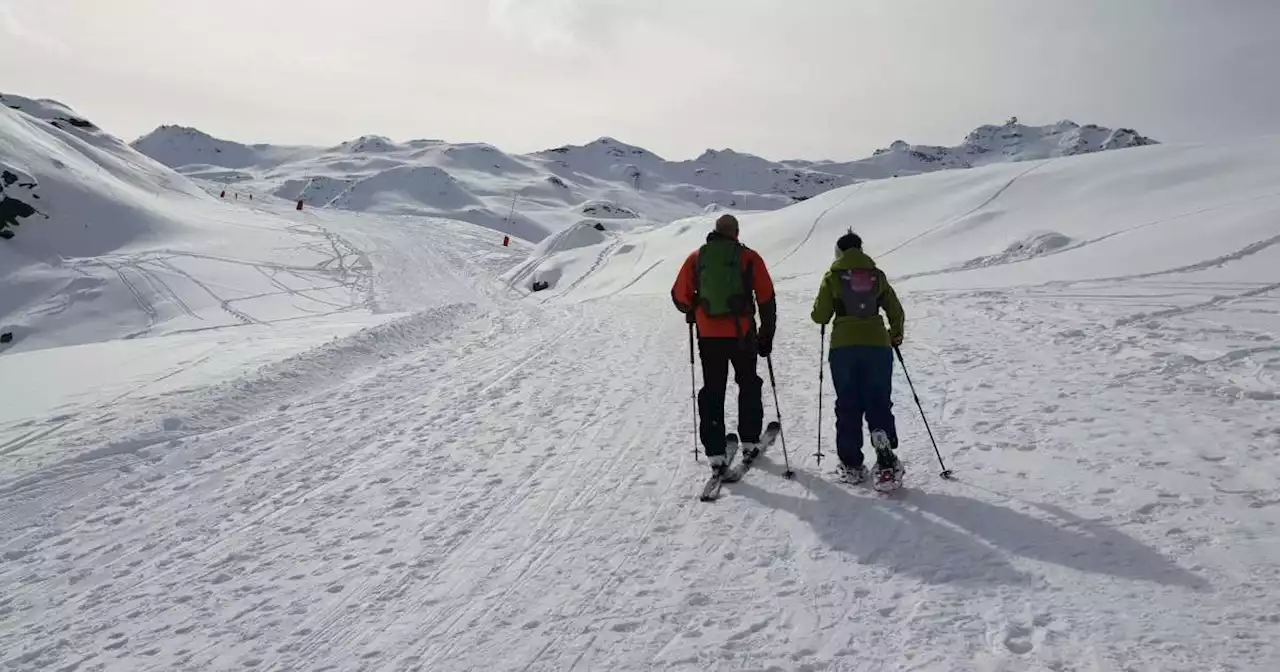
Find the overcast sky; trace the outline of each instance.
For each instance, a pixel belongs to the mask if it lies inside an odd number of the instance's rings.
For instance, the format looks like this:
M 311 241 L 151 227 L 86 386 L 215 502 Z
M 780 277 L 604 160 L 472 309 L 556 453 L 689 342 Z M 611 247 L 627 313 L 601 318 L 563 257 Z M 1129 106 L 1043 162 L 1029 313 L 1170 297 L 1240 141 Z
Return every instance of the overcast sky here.
M 0 91 L 63 101 L 115 134 L 130 140 L 163 123 L 183 124 L 241 142 L 333 144 L 362 134 L 488 142 L 515 153 L 612 136 L 675 159 L 692 157 L 704 149 L 729 147 L 773 158 L 858 158 L 899 138 L 915 143 L 957 144 L 972 127 L 1016 115 L 1026 124 L 1062 120 L 1130 127 L 1169 143 L 1280 132 L 1280 0 L 356 0 L 0 0 Z

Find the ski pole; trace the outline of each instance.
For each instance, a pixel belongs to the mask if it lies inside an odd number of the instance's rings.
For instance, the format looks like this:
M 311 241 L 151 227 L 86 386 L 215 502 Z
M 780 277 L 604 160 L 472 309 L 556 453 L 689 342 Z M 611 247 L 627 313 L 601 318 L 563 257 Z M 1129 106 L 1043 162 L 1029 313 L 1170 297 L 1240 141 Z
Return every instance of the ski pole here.
M 821 462 L 823 458 L 821 432 L 823 417 L 823 398 L 825 379 L 825 369 L 823 359 L 826 349 L 825 342 L 826 324 L 822 324 L 821 328 L 819 380 L 819 406 L 818 410 L 817 451 L 816 455 L 819 468 L 821 467 Z
M 918 408 L 941 467 L 940 477 L 949 480 L 953 477 L 952 471 L 946 468 L 936 442 L 930 428 L 920 400 L 916 392 L 908 372 L 899 347 L 895 345 L 894 350 L 912 392 L 913 397 Z
M 790 479 L 794 477 L 794 473 L 789 466 L 789 459 L 785 441 L 785 432 L 782 426 L 782 422 L 777 390 L 776 381 L 773 369 L 771 355 L 766 358 L 771 385 L 773 393 L 779 426 L 779 436 L 781 440 L 784 457 L 784 464 L 785 466 L 784 477 Z
M 698 437 L 698 418 L 695 374 L 694 329 L 694 323 L 688 323 L 689 343 L 689 355 L 691 386 L 691 400 L 693 415 L 693 451 L 695 458 L 695 462 L 699 462 Z

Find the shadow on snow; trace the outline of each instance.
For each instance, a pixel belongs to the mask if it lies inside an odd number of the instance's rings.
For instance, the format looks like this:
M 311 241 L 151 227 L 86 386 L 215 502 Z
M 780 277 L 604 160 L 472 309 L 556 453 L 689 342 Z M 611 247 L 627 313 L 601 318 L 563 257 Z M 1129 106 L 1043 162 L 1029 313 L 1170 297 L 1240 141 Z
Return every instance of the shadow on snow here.
M 849 487 L 798 471 L 796 481 L 806 486 L 813 497 L 798 497 L 770 492 L 746 481 L 726 486 L 733 494 L 748 497 L 768 507 L 792 513 L 811 526 L 831 550 L 853 556 L 861 564 L 874 564 L 917 577 L 926 583 L 1014 584 L 1031 582 L 1035 577 L 1011 565 L 1010 554 L 1090 573 L 1202 590 L 1209 587 L 1208 582 L 1174 563 L 1155 550 L 1101 522 L 1079 517 L 1057 506 L 1029 504 L 1051 516 L 1049 520 L 979 500 L 952 494 L 931 493 L 912 488 L 886 497 L 875 493 L 867 486 L 867 495 L 854 493 Z M 756 468 L 781 478 L 781 467 L 764 458 Z

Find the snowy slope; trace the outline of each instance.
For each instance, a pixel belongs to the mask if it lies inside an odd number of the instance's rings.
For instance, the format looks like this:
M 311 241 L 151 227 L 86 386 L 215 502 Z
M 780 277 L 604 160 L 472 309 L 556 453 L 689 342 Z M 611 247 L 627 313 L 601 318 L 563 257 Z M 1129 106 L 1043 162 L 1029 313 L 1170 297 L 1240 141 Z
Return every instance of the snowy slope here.
M 660 224 L 612 207 L 573 208 L 569 227 L 534 247 L 498 248 L 491 230 L 460 221 L 332 210 L 294 212 L 286 201 L 189 198 L 181 220 L 202 228 L 207 213 L 272 231 L 278 220 L 313 232 L 313 252 L 340 232 L 385 314 L 357 313 L 0 353 L 0 379 L 30 381 L 0 409 L 0 669 L 703 670 L 1273 670 L 1280 666 L 1278 450 L 1280 446 L 1280 285 L 1275 273 L 1280 213 L 1280 138 L 1223 146 L 1161 146 L 872 182 L 826 192 L 792 207 L 743 217 L 743 240 L 763 253 L 779 286 L 781 324 L 773 361 L 794 480 L 783 480 L 781 445 L 713 506 L 695 500 L 706 466 L 693 458 L 686 326 L 666 296 L 677 264 L 703 238 L 711 216 Z M 891 499 L 831 482 L 831 390 L 819 415 L 819 340 L 807 308 L 838 233 L 853 225 L 895 281 L 908 312 L 907 365 L 955 482 L 937 479 L 935 458 L 900 371 L 894 381 L 909 488 Z M 242 282 L 273 267 L 238 263 L 221 281 Z M 260 244 L 201 230 L 201 245 Z M 532 276 L 556 277 L 547 292 L 528 293 Z
M 183 226 L 152 211 L 156 192 L 175 197 L 195 198 L 203 195 L 194 184 L 135 151 L 55 101 L 35 101 L 11 95 L 0 95 L 0 169 L 18 177 L 4 179 L 5 197 L 21 200 L 39 211 L 15 223 L 23 229 L 11 228 L 15 242 L 0 248 L 0 254 L 22 254 L 41 259 L 58 254 L 96 254 L 121 248 L 139 240 L 158 239 Z M 73 222 L 80 230 L 67 229 Z
M 0 169 L 5 175 L 5 198 L 29 205 L 30 216 L 9 222 L 10 238 L 0 242 L 0 330 L 17 334 L 13 348 L 39 347 L 41 343 L 67 343 L 103 340 L 146 329 L 178 313 L 157 307 L 144 294 L 158 294 L 128 261 L 145 250 L 208 239 L 209 230 L 187 214 L 200 213 L 202 205 L 214 205 L 195 185 L 165 167 L 137 153 L 56 103 L 5 96 L 0 113 Z M 185 304 L 194 315 L 209 302 L 186 303 L 174 294 L 172 305 Z
M 1116 131 L 1064 121 L 1052 126 L 1031 127 L 1014 124 L 980 127 L 956 148 L 913 146 L 900 142 L 864 160 L 847 163 L 802 161 L 776 162 L 731 150 L 708 150 L 694 160 L 670 161 L 642 148 L 605 137 L 581 146 L 569 145 L 522 156 L 509 155 L 490 145 L 423 140 L 398 143 L 382 136 L 366 136 L 328 148 L 249 146 L 217 139 L 195 129 L 166 125 L 132 143 L 138 150 L 191 177 L 232 185 L 233 189 L 299 199 L 310 205 L 376 213 L 437 215 L 469 221 L 535 242 L 578 221 L 577 211 L 590 201 L 602 201 L 630 211 L 648 222 L 664 222 L 710 210 L 774 210 L 856 181 L 1013 161 L 1046 158 L 1138 146 L 1154 142 L 1126 129 Z
M 912 279 L 910 286 L 923 289 L 1018 286 L 1029 283 L 1074 282 L 1113 277 L 1151 277 L 1256 254 L 1254 245 L 1272 241 L 1277 178 L 1274 138 L 1255 142 L 1216 146 L 1158 146 L 1097 155 L 1002 165 L 968 171 L 950 171 L 903 180 L 871 181 L 833 191 L 782 211 L 742 216 L 744 239 L 754 247 L 776 253 L 770 261 L 775 275 L 804 284 L 813 281 L 829 264 L 835 239 L 849 227 L 863 235 L 870 253 L 885 257 L 894 276 Z M 705 215 L 639 231 L 608 236 L 608 244 L 575 252 L 590 255 L 614 246 L 586 276 L 566 274 L 576 285 L 574 298 L 593 298 L 614 293 L 645 294 L 664 292 L 685 254 L 700 244 L 715 215 Z M 575 263 L 574 255 L 535 256 L 515 274 Z M 638 276 L 655 264 L 654 273 Z
M 0 111 L 0 172 L 7 237 L 0 241 L 0 346 L 0 378 L 18 385 L 0 407 L 0 456 L 9 456 L 11 465 L 52 465 L 68 455 L 39 444 L 91 423 L 105 433 L 70 438 L 68 445 L 80 450 L 112 432 L 135 431 L 162 436 L 256 413 L 262 409 L 237 402 L 245 384 L 282 401 L 353 369 L 391 343 L 416 342 L 437 336 L 446 322 L 470 316 L 493 290 L 484 280 L 528 251 L 520 242 L 507 249 L 493 232 L 458 220 L 384 217 L 369 220 L 357 213 L 299 211 L 273 197 L 239 201 L 215 198 L 181 175 L 139 153 L 58 102 L 5 96 Z M 48 427 L 36 432 L 14 419 L 43 415 L 55 418 Z M 174 394 L 183 419 L 153 415 Z M 115 409 L 90 413 L 63 411 L 82 407 Z M 123 413 L 125 407 L 149 409 L 144 413 Z M 372 327 L 374 336 L 356 334 Z
M 16 215 L 4 228 L 13 236 L 0 242 L 0 333 L 12 333 L 12 342 L 0 345 L 0 352 L 22 352 L 51 347 L 242 326 L 288 324 L 303 318 L 350 319 L 353 328 L 394 317 L 383 292 L 375 287 L 370 256 L 332 229 L 342 227 L 343 215 L 295 211 L 272 197 L 244 203 L 221 201 L 174 171 L 139 153 L 56 102 L 5 96 L 0 111 L 0 182 L 3 186 L 4 212 Z M 488 234 L 486 244 L 495 248 L 501 237 Z M 435 222 L 444 229 L 458 229 L 457 222 Z M 329 326 L 318 337 L 332 337 Z

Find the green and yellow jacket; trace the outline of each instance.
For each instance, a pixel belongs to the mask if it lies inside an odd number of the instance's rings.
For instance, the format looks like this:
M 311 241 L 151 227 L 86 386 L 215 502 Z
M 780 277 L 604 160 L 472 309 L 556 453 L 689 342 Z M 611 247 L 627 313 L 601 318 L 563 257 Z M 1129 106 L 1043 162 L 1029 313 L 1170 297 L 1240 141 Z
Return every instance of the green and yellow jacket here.
M 832 265 L 830 269 L 824 276 L 814 301 L 811 316 L 813 322 L 824 325 L 834 321 L 831 337 L 831 348 L 858 346 L 872 346 L 891 347 L 891 337 L 903 336 L 905 318 L 904 311 L 884 272 L 877 268 L 873 260 L 861 250 L 856 248 L 845 251 Z M 873 315 L 866 317 L 857 317 L 848 314 L 841 279 L 842 273 L 859 269 L 873 271 L 878 291 L 875 297 L 875 307 Z M 887 316 L 889 325 L 887 331 L 880 310 Z

